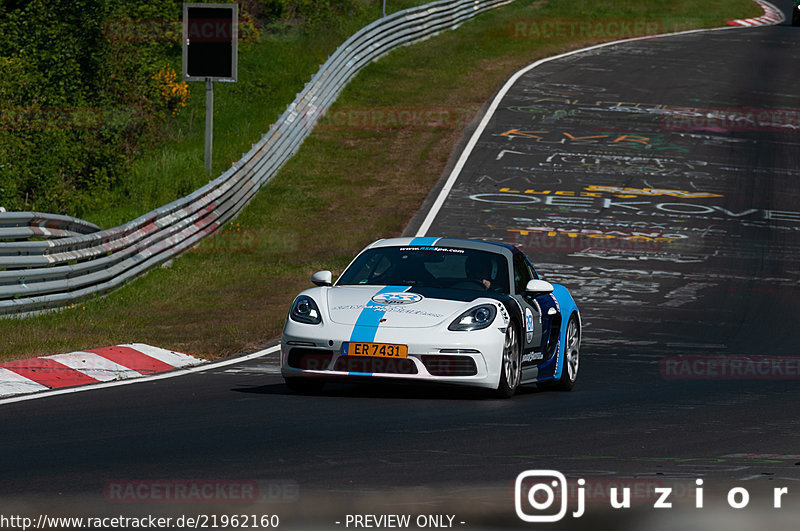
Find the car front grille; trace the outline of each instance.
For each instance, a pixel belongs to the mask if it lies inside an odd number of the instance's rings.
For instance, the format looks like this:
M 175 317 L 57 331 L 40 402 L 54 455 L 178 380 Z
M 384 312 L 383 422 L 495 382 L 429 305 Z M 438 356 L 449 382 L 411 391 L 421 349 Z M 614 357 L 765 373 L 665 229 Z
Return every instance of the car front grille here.
M 308 348 L 292 348 L 289 352 L 287 363 L 290 367 L 305 370 L 327 370 L 333 355 L 333 351 L 327 350 Z
M 413 362 L 408 359 L 402 359 L 345 355 L 338 358 L 333 369 L 337 371 L 364 373 L 405 374 L 417 374 L 418 372 Z
M 477 367 L 473 358 L 469 356 L 457 355 L 422 355 L 421 359 L 424 365 L 430 374 L 434 376 L 473 376 L 477 374 Z

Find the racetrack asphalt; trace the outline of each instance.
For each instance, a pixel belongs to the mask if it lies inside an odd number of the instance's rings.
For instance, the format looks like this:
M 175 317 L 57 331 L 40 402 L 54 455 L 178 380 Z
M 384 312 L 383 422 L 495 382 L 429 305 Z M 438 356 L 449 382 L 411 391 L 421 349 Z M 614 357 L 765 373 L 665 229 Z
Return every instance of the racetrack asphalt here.
M 344 529 L 347 513 L 455 514 L 455 528 L 510 527 L 522 524 L 514 512 L 514 479 L 526 469 L 551 469 L 605 489 L 613 480 L 636 487 L 673 486 L 679 508 L 654 510 L 652 496 L 633 497 L 638 510 L 608 510 L 608 492 L 590 494 L 586 517 L 564 521 L 564 528 L 666 529 L 690 516 L 696 528 L 748 529 L 795 520 L 800 509 L 800 392 L 798 386 L 800 287 L 800 95 L 797 91 L 800 33 L 786 23 L 780 26 L 704 32 L 625 43 L 554 60 L 529 72 L 510 90 L 487 126 L 428 234 L 497 239 L 521 244 L 545 279 L 566 284 L 581 308 L 585 324 L 579 381 L 570 394 L 525 389 L 514 400 L 496 400 L 471 391 L 409 386 L 331 386 L 320 396 L 296 396 L 283 385 L 275 354 L 177 378 L 0 406 L 2 512 L 80 514 L 229 511 L 280 514 L 285 528 Z M 169 503 L 141 488 L 125 501 L 114 497 L 128 487 L 183 482 L 258 484 L 267 497 L 248 505 L 219 494 L 201 503 Z M 754 498 L 750 507 L 736 511 L 723 502 L 730 487 L 747 488 Z M 772 508 L 771 488 L 789 487 L 782 510 Z M 704 479 L 706 506 L 695 508 L 695 479 Z M 776 4 L 788 13 L 789 1 Z

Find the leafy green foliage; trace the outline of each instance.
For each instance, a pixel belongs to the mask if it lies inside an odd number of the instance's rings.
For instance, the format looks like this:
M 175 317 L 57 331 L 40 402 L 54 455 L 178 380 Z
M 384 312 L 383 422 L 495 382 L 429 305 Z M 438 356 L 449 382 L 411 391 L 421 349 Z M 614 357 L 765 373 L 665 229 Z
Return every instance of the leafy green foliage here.
M 162 123 L 173 110 L 163 102 L 163 91 L 155 74 L 176 64 L 180 54 L 179 36 L 151 35 L 149 39 L 124 34 L 119 27 L 137 28 L 133 21 L 172 22 L 173 27 L 179 25 L 180 1 L 119 2 L 108 0 L 74 0 L 69 3 L 32 0 L 5 4 L 3 17 L 0 21 L 0 117 L 0 204 L 11 210 L 42 210 L 80 216 L 104 201 L 139 146 L 158 139 Z
M 366 8 L 366 3 L 362 0 L 250 0 L 249 5 L 263 18 L 300 21 L 308 27 L 315 27 L 333 22 L 339 17 L 343 15 L 351 17 L 363 12 Z
M 0 203 L 9 210 L 37 210 L 83 217 L 140 200 L 132 196 L 142 175 L 136 164 L 160 145 L 185 141 L 184 135 L 202 125 L 203 99 L 191 97 L 190 86 L 180 80 L 182 0 L 75 0 L 67 3 L 44 0 L 3 0 L 0 4 Z M 336 42 L 379 14 L 376 0 L 241 0 L 239 14 L 241 39 L 239 49 L 240 71 L 247 71 L 247 58 L 258 42 L 270 42 L 272 48 L 296 45 L 295 41 Z M 191 179 L 173 175 L 156 177 L 154 185 L 164 190 L 147 196 L 166 203 L 195 188 L 204 176 Z M 228 91 L 246 88 L 245 78 L 235 87 L 225 87 Z M 313 63 L 318 64 L 325 58 L 314 53 Z M 203 91 L 199 85 L 194 85 L 199 97 Z M 160 180 L 171 179 L 165 188 Z

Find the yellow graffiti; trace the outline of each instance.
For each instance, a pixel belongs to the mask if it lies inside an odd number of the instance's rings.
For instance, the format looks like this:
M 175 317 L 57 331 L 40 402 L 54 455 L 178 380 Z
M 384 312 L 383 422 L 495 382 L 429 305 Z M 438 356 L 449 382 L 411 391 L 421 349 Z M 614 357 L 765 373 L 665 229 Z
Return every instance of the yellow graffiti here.
M 601 192 L 617 194 L 623 194 L 619 196 L 627 196 L 631 197 L 640 196 L 666 196 L 682 198 L 700 198 L 723 197 L 723 195 L 719 194 L 704 192 L 691 192 L 679 190 L 664 189 L 646 188 L 642 189 L 611 186 L 587 186 L 586 190 L 590 192 Z
M 513 189 L 509 187 L 503 187 L 499 189 L 499 193 L 505 193 L 537 195 L 549 195 L 575 197 L 604 197 L 603 194 L 611 194 L 617 198 L 633 198 L 641 196 L 665 196 L 688 199 L 721 197 L 725 197 L 720 194 L 705 192 L 692 192 L 679 190 L 647 188 L 642 189 L 636 188 L 591 185 L 585 188 L 585 191 L 552 190 L 548 189 L 543 190 L 527 189 Z
M 575 136 L 567 132 L 561 132 L 566 139 L 576 141 L 597 140 L 604 139 L 612 144 L 624 142 L 640 144 L 646 146 L 650 144 L 650 137 L 638 135 L 621 134 L 617 133 L 586 136 Z M 555 133 L 548 130 L 543 130 L 529 131 L 515 128 L 500 134 L 500 136 L 513 137 L 517 136 L 521 137 L 541 140 L 546 137 L 542 136 Z
M 519 193 L 539 195 L 549 195 L 568 196 L 575 197 L 573 196 L 588 197 L 603 197 L 602 193 L 588 192 L 560 191 L 545 190 L 539 191 L 533 189 L 521 190 L 512 189 L 507 187 L 499 188 L 499 193 Z
M 516 233 L 522 236 L 527 236 L 533 234 L 538 234 L 552 237 L 565 236 L 569 238 L 578 238 L 582 237 L 596 239 L 618 239 L 630 241 L 653 242 L 663 242 L 670 243 L 686 237 L 681 235 L 672 235 L 656 236 L 651 234 L 650 236 L 639 233 L 633 233 L 629 235 L 606 233 L 599 231 L 578 230 L 572 231 L 560 229 L 556 230 L 545 228 L 530 228 L 528 229 L 507 229 L 508 232 Z

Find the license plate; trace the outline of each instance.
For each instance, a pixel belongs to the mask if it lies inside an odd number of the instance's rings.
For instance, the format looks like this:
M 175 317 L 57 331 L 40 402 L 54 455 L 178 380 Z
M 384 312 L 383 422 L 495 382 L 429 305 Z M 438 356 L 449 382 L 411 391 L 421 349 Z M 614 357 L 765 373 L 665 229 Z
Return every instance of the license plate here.
M 407 358 L 408 354 L 408 347 L 404 345 L 356 342 L 344 342 L 342 348 L 342 355 L 379 357 L 394 358 Z

